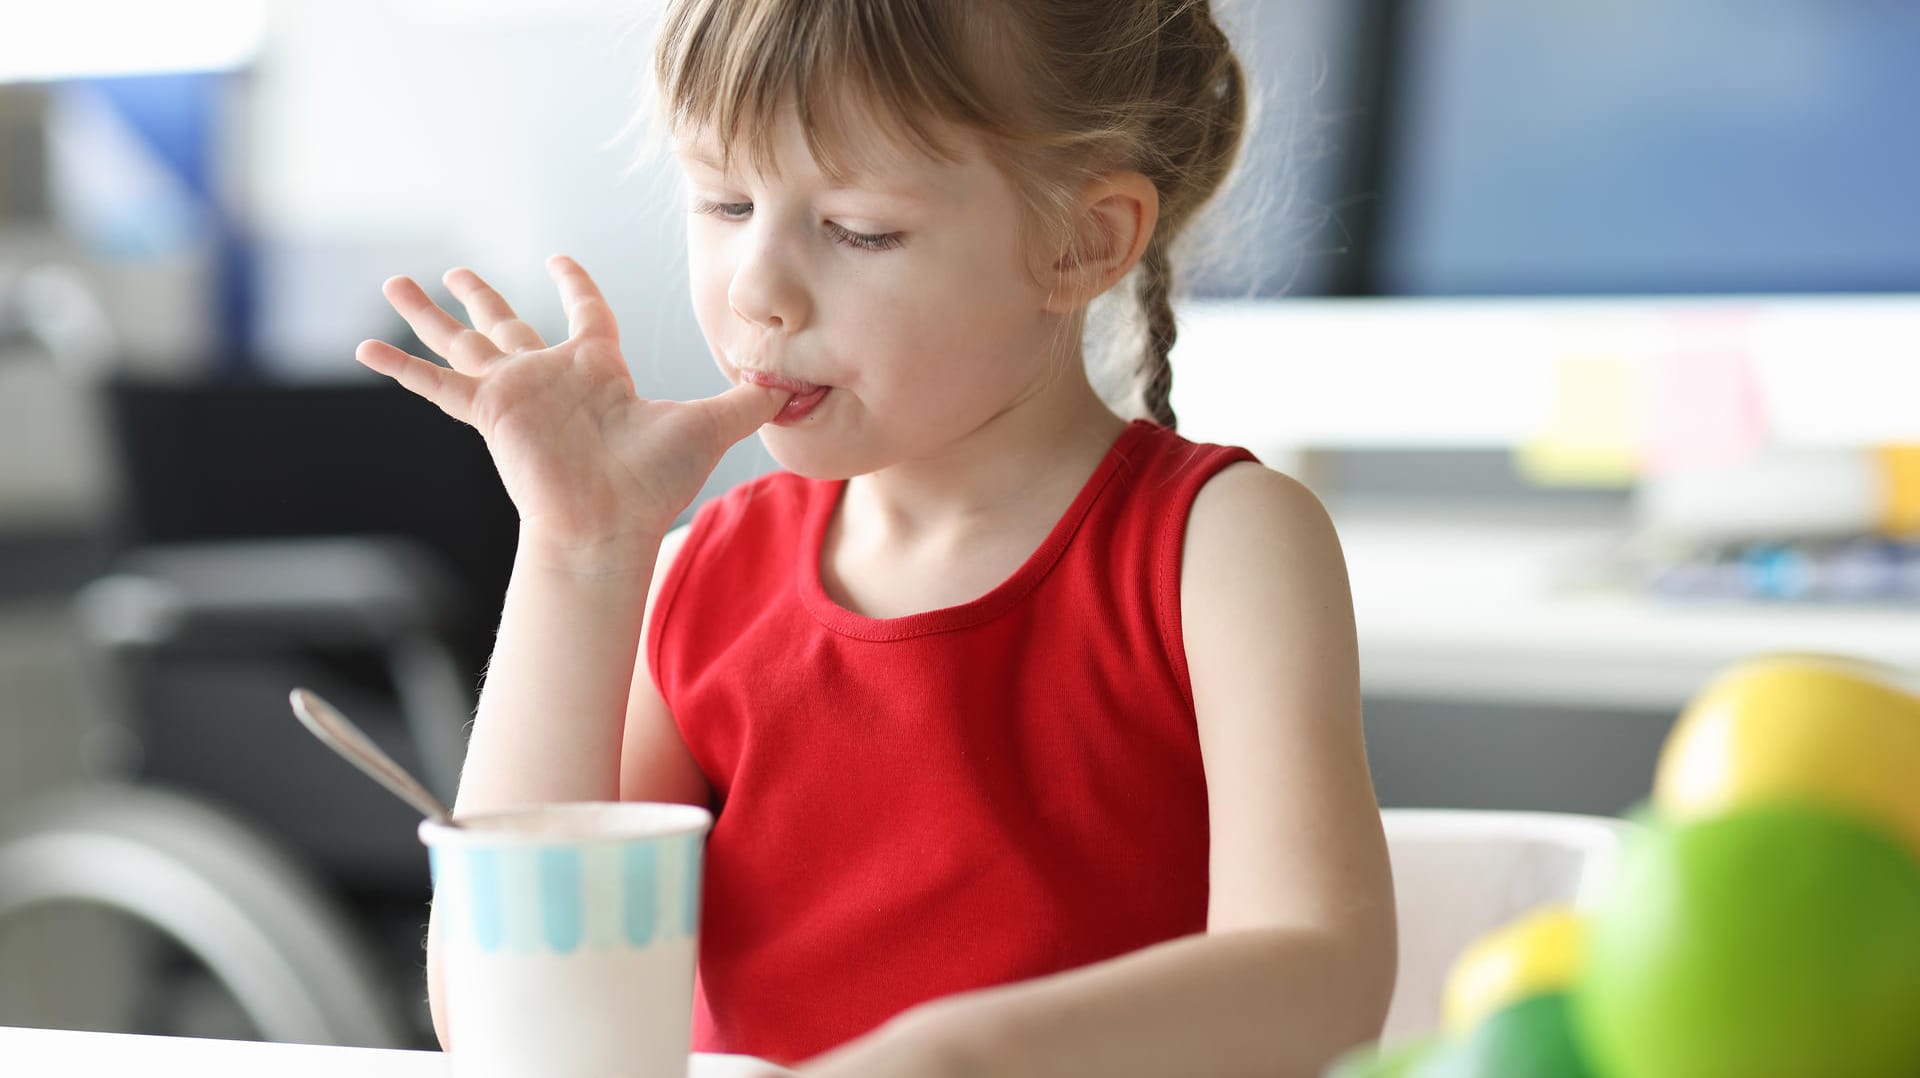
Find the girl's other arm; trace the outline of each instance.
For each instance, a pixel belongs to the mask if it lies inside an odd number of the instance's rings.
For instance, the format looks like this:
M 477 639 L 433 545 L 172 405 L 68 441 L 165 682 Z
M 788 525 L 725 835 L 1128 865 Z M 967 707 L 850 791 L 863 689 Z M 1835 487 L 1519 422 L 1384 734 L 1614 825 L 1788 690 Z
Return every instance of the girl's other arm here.
M 1190 517 L 1183 562 L 1181 609 L 1212 818 L 1209 931 L 1060 975 L 940 1001 L 907 1014 L 872 1036 L 817 1061 L 808 1074 L 1193 1076 L 1319 1074 L 1338 1053 L 1379 1035 L 1393 986 L 1397 952 L 1391 874 L 1361 736 L 1357 648 L 1344 562 L 1332 524 L 1316 498 L 1299 483 L 1255 464 L 1229 467 L 1201 490 Z

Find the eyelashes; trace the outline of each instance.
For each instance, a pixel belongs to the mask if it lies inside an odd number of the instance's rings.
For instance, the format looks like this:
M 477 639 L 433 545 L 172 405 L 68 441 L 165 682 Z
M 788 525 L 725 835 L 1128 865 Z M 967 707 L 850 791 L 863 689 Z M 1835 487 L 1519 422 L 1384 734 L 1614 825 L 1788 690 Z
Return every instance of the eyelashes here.
M 830 220 L 824 223 L 824 228 L 834 241 L 848 247 L 868 251 L 882 251 L 896 249 L 904 243 L 903 234 L 899 232 L 876 234 L 856 232 Z M 717 202 L 709 200 L 696 200 L 693 205 L 693 212 L 724 221 L 738 223 L 746 221 L 751 217 L 753 206 L 752 202 Z

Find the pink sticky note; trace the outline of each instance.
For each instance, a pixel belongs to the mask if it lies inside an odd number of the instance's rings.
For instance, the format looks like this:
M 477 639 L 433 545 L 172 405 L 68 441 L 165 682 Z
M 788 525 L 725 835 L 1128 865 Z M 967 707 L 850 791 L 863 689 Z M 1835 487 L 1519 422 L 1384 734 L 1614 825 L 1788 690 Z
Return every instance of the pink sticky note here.
M 1682 470 L 1714 470 L 1740 464 L 1766 445 L 1769 436 L 1765 403 L 1750 351 L 1736 338 L 1687 340 L 1683 336 L 1679 347 L 1653 364 L 1649 374 L 1651 431 L 1644 465 L 1654 474 Z

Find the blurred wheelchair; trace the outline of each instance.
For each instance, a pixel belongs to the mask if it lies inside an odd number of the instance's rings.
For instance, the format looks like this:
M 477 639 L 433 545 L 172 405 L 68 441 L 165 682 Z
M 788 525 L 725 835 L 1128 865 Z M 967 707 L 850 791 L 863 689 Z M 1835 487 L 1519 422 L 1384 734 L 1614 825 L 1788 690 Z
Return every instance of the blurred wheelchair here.
M 412 814 L 307 736 L 286 708 L 287 689 L 307 684 L 346 708 L 384 748 L 450 800 L 455 789 L 478 677 L 510 567 L 516 520 L 478 439 L 386 385 L 110 381 L 99 386 L 124 492 L 111 567 L 74 596 L 72 616 L 125 751 L 103 780 L 39 795 L 0 812 L 0 1023 L 391 1047 L 432 1047 L 421 950 L 430 885 Z

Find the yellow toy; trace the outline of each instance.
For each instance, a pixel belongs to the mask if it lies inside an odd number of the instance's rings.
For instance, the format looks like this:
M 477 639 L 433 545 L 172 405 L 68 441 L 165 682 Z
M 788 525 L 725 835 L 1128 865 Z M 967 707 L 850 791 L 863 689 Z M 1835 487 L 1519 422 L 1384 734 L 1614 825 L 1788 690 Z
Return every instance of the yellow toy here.
M 1742 663 L 1716 678 L 1686 709 L 1667 738 L 1656 772 L 1652 799 L 1662 819 L 1672 824 L 1700 820 L 1740 807 L 1769 802 L 1800 802 L 1854 815 L 1889 830 L 1920 858 L 1920 686 L 1902 670 L 1857 660 L 1811 655 L 1778 655 Z
M 1552 905 L 1537 910 L 1480 939 L 1457 958 L 1445 983 L 1442 1010 L 1444 1028 L 1451 1033 L 1465 1032 L 1493 1014 L 1525 998 L 1565 989 L 1577 975 L 1584 942 L 1585 924 L 1569 905 Z

